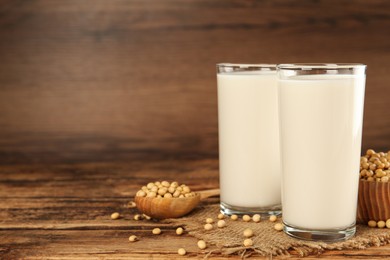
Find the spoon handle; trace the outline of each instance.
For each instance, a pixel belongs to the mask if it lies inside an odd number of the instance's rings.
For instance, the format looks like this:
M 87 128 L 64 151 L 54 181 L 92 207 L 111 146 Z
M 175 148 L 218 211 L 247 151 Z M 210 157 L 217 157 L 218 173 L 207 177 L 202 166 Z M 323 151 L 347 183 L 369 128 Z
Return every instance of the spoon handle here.
M 213 189 L 209 190 L 197 191 L 198 194 L 200 194 L 200 200 L 203 200 L 207 198 L 220 195 L 220 189 Z

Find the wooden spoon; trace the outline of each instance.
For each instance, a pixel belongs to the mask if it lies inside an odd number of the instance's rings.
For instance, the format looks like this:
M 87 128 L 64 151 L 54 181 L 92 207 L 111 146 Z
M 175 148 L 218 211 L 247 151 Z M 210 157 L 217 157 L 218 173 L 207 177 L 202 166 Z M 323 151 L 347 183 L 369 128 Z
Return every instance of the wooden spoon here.
M 187 214 L 191 211 L 198 205 L 200 201 L 210 197 L 220 195 L 220 189 L 213 189 L 211 190 L 207 190 L 196 192 L 195 196 L 182 198 L 157 198 L 143 197 L 135 196 L 135 202 L 138 210 L 147 215 L 153 218 L 159 219 L 176 218 L 183 216 Z

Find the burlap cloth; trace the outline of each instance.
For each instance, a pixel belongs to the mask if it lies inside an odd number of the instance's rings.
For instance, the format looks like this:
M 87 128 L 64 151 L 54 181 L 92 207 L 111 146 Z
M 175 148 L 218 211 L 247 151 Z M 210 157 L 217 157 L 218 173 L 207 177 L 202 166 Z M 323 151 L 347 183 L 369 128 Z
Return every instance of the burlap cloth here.
M 282 232 L 277 232 L 274 228 L 274 223 L 264 218 L 258 223 L 252 222 L 245 222 L 240 219 L 234 221 L 227 217 L 224 219 L 227 224 L 224 228 L 218 228 L 215 222 L 213 225 L 213 229 L 209 231 L 204 230 L 205 218 L 212 217 L 216 223 L 219 210 L 219 204 L 202 205 L 197 208 L 190 214 L 184 217 L 176 219 L 169 219 L 164 221 L 175 225 L 184 227 L 190 235 L 203 240 L 209 245 L 215 245 L 206 249 L 209 255 L 220 255 L 224 256 L 237 254 L 243 257 L 256 256 L 286 256 L 292 254 L 297 254 L 302 257 L 315 254 L 320 254 L 325 250 L 362 249 L 373 246 L 380 246 L 390 243 L 390 229 L 369 228 L 363 225 L 357 225 L 357 232 L 355 236 L 347 241 L 332 243 L 317 242 L 305 241 L 292 238 Z M 250 247 L 243 247 L 243 230 L 247 228 L 253 229 L 254 235 L 252 238 L 254 245 Z M 280 217 L 277 222 L 281 222 Z

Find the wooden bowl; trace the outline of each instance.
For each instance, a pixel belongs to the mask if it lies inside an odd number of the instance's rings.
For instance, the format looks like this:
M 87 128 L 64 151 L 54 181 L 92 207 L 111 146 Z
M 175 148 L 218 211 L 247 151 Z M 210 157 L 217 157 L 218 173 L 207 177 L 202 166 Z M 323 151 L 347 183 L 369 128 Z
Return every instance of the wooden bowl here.
M 359 181 L 358 203 L 357 218 L 357 222 L 366 224 L 370 220 L 380 221 L 381 220 L 385 221 L 390 218 L 390 183 L 368 181 L 364 180 Z

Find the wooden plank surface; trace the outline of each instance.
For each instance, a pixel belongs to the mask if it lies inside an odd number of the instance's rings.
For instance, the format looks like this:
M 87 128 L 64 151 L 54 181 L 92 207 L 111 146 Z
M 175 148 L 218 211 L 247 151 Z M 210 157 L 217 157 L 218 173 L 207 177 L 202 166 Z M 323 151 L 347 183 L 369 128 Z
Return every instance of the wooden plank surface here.
M 147 220 L 137 221 L 132 219 L 137 210 L 128 208 L 127 204 L 132 198 L 139 187 L 150 181 L 161 180 L 178 180 L 192 186 L 196 190 L 218 187 L 218 160 L 199 160 L 141 161 L 122 163 L 106 163 L 34 165 L 0 165 L 0 259 L 170 259 L 177 259 L 177 248 L 182 247 L 187 249 L 189 257 L 203 258 L 206 254 L 197 248 L 196 239 L 188 235 L 178 237 L 175 233 L 176 226 Z M 359 250 L 329 251 L 319 257 L 313 256 L 306 259 L 385 259 L 390 257 L 390 245 Z M 142 238 L 139 242 L 129 243 L 128 238 L 132 233 Z M 155 227 L 160 227 L 163 232 L 161 236 L 153 236 L 150 231 Z M 110 220 L 111 212 L 121 212 L 122 219 Z M 212 198 L 204 203 L 215 203 L 219 198 Z M 211 259 L 222 259 L 219 255 Z M 290 259 L 300 259 L 297 255 Z
M 36 161 L 30 152 L 40 154 L 40 160 L 47 160 L 61 152 L 68 161 L 84 160 L 84 153 L 93 152 L 99 158 L 107 159 L 113 150 L 137 151 L 144 154 L 187 156 L 218 156 L 215 64 L 219 62 L 273 63 L 286 62 L 362 62 L 368 65 L 363 142 L 364 148 L 387 149 L 390 141 L 390 117 L 386 115 L 389 109 L 390 81 L 389 65 L 390 55 L 390 2 L 385 0 L 362 1 L 358 0 L 305 0 L 293 3 L 289 1 L 191 0 L 184 2 L 177 0 L 160 1 L 152 0 L 87 0 L 53 1 L 39 0 L 23 1 L 5 0 L 0 2 L 0 140 L 7 146 L 0 145 L 0 153 L 3 161 L 12 162 Z M 23 156 L 15 156 L 15 145 L 27 148 Z M 86 145 L 76 153 L 79 143 Z

